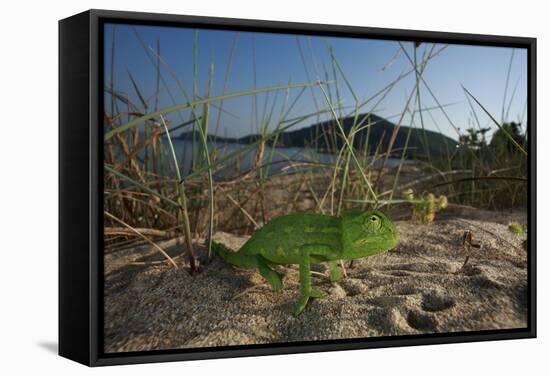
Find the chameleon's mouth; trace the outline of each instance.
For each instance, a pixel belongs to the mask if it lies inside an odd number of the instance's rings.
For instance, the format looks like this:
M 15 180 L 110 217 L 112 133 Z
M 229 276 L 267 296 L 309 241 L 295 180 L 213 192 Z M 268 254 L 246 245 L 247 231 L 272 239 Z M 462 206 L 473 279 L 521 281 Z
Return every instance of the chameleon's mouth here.
M 362 239 L 358 239 L 354 244 L 359 246 L 367 244 L 369 242 L 367 238 L 360 238 Z
M 359 246 L 365 246 L 371 244 L 375 247 L 372 248 L 379 248 L 384 251 L 387 251 L 397 247 L 400 241 L 400 238 L 397 231 L 393 230 L 385 234 L 380 235 L 375 238 L 371 236 L 362 237 L 358 239 L 354 242 L 354 245 Z M 374 246 L 378 244 L 378 247 Z

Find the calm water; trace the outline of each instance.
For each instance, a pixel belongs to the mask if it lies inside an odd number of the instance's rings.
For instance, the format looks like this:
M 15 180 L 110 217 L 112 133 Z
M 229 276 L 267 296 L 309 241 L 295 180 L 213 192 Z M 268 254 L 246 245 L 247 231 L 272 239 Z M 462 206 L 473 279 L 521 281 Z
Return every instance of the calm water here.
M 335 156 L 331 154 L 322 153 L 318 153 L 311 149 L 305 148 L 273 148 L 266 146 L 264 151 L 263 164 L 266 168 L 269 167 L 269 174 L 290 171 L 295 171 L 314 168 L 322 168 L 322 165 L 329 165 L 333 163 Z M 233 178 L 245 173 L 250 170 L 255 162 L 257 152 L 256 147 L 248 144 L 228 143 L 217 143 L 211 142 L 208 146 L 210 151 L 216 149 L 216 159 L 218 160 L 239 150 L 248 150 L 215 167 L 215 177 L 222 180 Z M 187 175 L 191 168 L 193 144 L 191 140 L 174 139 L 173 142 L 183 176 Z M 164 140 L 165 151 L 164 162 L 166 168 L 173 170 L 173 161 L 167 139 Z M 387 164 L 389 167 L 399 164 L 399 159 L 393 158 L 389 158 Z M 383 161 L 375 161 L 374 166 L 380 165 Z

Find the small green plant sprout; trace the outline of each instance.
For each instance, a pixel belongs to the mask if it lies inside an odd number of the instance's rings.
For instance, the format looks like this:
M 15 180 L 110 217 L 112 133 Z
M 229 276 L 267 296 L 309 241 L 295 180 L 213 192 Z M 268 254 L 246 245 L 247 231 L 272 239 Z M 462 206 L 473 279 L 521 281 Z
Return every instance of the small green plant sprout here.
M 404 191 L 403 194 L 404 199 L 411 202 L 414 200 L 414 191 L 412 189 L 408 189 Z
M 431 224 L 435 218 L 435 214 L 448 206 L 448 200 L 446 196 L 442 195 L 436 198 L 436 196 L 432 193 L 428 193 L 419 198 L 415 198 L 414 193 L 412 189 L 409 189 L 403 192 L 404 197 L 412 206 L 412 219 L 425 224 Z
M 525 233 L 525 231 L 524 226 L 519 223 L 515 222 L 508 224 L 508 230 L 512 233 L 517 235 L 521 235 Z

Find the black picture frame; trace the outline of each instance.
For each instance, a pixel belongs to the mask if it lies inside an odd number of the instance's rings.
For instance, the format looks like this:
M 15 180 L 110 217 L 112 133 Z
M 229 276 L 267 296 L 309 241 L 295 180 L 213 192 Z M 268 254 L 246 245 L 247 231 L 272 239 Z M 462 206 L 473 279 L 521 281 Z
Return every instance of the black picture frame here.
M 362 27 L 191 16 L 99 10 L 90 10 L 59 21 L 59 355 L 90 366 L 265 355 L 436 344 L 528 338 L 536 338 L 536 65 L 536 39 L 531 38 Z M 529 153 L 528 212 L 529 232 L 528 255 L 528 325 L 527 329 L 490 330 L 479 332 L 467 332 L 298 343 L 238 346 L 197 349 L 105 354 L 102 349 L 103 308 L 102 291 L 103 272 L 102 243 L 103 239 L 102 190 L 102 128 L 98 126 L 102 115 L 100 89 L 103 81 L 102 26 L 104 22 L 139 23 L 230 30 L 367 38 L 526 48 L 528 59 L 528 149 Z

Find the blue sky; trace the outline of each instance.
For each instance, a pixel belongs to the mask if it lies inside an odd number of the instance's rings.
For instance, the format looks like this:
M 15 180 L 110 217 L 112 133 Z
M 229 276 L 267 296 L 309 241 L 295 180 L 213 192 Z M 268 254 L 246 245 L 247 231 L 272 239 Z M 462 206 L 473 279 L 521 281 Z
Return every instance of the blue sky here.
M 307 82 L 325 78 L 326 71 L 333 80 L 333 65 L 329 51 L 331 47 L 335 58 L 360 101 L 369 98 L 412 67 L 397 41 L 240 32 L 199 29 L 197 51 L 198 68 L 197 91 L 199 96 L 205 96 L 211 64 L 214 72 L 211 96 L 222 94 L 233 42 L 235 47 L 225 94 L 254 88 Z M 481 46 L 449 45 L 428 62 L 423 78 L 441 105 L 446 105 L 445 110 L 454 125 L 462 130 L 476 125 L 461 84 L 469 90 L 497 119 L 501 119 L 508 68 L 513 53 L 505 108 L 510 108 L 506 120 L 525 122 L 524 113 L 527 96 L 527 50 Z M 149 112 L 155 108 L 156 69 L 150 49 L 156 50 L 158 41 L 162 59 L 161 70 L 166 86 L 161 82 L 159 94 L 159 108 L 187 101 L 175 79 L 175 75 L 189 96 L 193 94 L 193 64 L 194 30 L 185 28 L 106 24 L 105 29 L 105 87 L 111 87 L 111 46 L 114 36 L 115 46 L 114 85 L 117 91 L 126 94 L 134 104 L 141 105 L 127 72 L 131 73 L 144 97 L 149 99 Z M 284 101 L 285 91 L 227 100 L 222 104 L 226 112 L 221 114 L 219 135 L 238 137 L 257 131 L 258 123 L 255 118 L 261 119 L 273 109 L 274 118 L 269 127 L 274 127 Z M 375 99 L 364 108 L 395 122 L 404 109 L 409 95 L 415 84 L 415 74 L 411 73 L 396 84 L 374 110 Z M 320 88 L 307 89 L 299 98 L 300 89 L 292 89 L 289 94 L 289 103 L 299 97 L 288 117 L 305 115 L 316 111 L 316 105 L 326 109 L 326 101 Z M 441 110 L 437 108 L 422 112 L 426 129 L 440 131 L 454 139 L 458 138 L 456 131 Z M 341 102 L 352 110 L 355 102 L 342 77 L 338 73 Z M 423 108 L 435 107 L 436 103 L 426 86 L 421 85 L 420 97 Z M 418 62 L 428 51 L 437 51 L 446 46 L 422 43 L 416 51 Z M 169 122 L 175 125 L 190 118 L 190 112 L 183 112 L 167 115 Z M 496 128 L 479 107 L 473 103 L 482 127 Z M 218 111 L 212 107 L 210 129 L 213 134 L 217 122 Z M 415 55 L 412 43 L 402 42 L 411 59 Z M 411 115 L 406 115 L 403 121 L 404 126 L 412 124 Z M 318 119 L 313 118 L 296 127 L 308 126 Z M 335 85 L 331 84 L 330 93 L 336 103 Z M 420 118 L 416 114 L 413 125 L 420 127 Z M 409 109 L 418 108 L 413 99 Z M 330 118 L 329 113 L 320 119 Z M 107 105 L 111 101 L 106 94 Z M 302 51 L 304 62 L 301 57 L 299 45 Z

